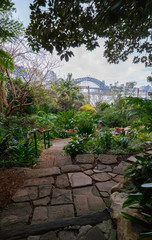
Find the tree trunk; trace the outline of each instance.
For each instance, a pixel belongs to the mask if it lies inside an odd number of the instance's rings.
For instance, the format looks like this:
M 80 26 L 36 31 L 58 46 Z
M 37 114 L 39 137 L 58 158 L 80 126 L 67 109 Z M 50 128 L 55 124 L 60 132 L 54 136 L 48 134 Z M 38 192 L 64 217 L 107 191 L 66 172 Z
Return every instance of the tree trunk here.
M 13 229 L 4 230 L 0 231 L 0 239 L 3 240 L 19 240 L 25 238 L 29 236 L 38 235 L 44 234 L 50 231 L 55 230 L 60 228 L 64 228 L 70 226 L 78 225 L 81 226 L 91 224 L 89 225 L 94 225 L 100 223 L 105 220 L 107 220 L 111 217 L 106 209 L 105 210 L 101 212 L 93 213 L 85 215 L 78 217 L 66 219 L 58 220 L 47 222 L 31 225 L 27 225 L 22 227 L 18 227 Z

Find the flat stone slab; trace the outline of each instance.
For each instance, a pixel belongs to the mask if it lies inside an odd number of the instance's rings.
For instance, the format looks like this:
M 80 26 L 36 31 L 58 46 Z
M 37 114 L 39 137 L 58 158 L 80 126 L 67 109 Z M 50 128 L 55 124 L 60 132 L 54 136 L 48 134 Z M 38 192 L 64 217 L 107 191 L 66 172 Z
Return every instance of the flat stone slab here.
M 67 204 L 69 205 L 59 205 L 46 207 L 48 208 L 48 215 L 49 221 L 55 220 L 59 219 L 70 218 L 74 217 L 74 209 L 72 204 Z
M 30 169 L 26 170 L 26 174 L 28 178 L 43 177 L 51 176 L 55 175 L 59 175 L 60 173 L 60 169 L 57 167 L 53 167 L 51 168 L 34 169 Z
M 69 155 L 64 156 L 60 155 L 58 156 L 56 156 L 55 159 L 55 163 L 57 167 L 61 167 L 67 165 L 71 165 L 72 163 L 71 156 Z
M 138 160 L 133 156 L 132 156 L 128 158 L 127 161 L 132 162 L 136 162 Z
M 46 206 L 50 201 L 50 197 L 47 197 L 33 201 L 34 206 Z
M 41 222 L 45 222 L 48 221 L 48 211 L 47 207 L 43 206 L 39 207 L 36 207 L 34 210 L 33 216 L 32 219 L 31 224 L 36 224 Z
M 50 196 L 52 188 L 52 186 L 50 185 L 42 185 L 40 186 L 39 187 L 39 198 L 44 198 L 42 197 Z
M 73 187 L 77 187 L 91 185 L 92 183 L 92 179 L 87 175 L 81 172 L 77 172 L 79 173 L 70 173 L 68 174 L 71 186 Z
M 46 185 L 53 184 L 54 182 L 54 181 L 53 177 L 44 177 L 46 178 L 43 177 L 41 178 L 39 178 L 29 179 L 24 182 L 24 186 L 31 186 Z
M 94 170 L 94 172 L 98 170 L 98 171 L 103 172 L 112 172 L 112 168 L 113 167 L 102 164 L 98 164 L 97 166 L 97 170 Z
M 94 179 L 96 181 L 104 182 L 110 180 L 111 178 L 111 176 L 107 173 L 103 173 L 105 172 L 101 173 L 95 173 L 91 176 L 93 180 Z
M 92 169 L 93 167 L 93 165 L 91 164 L 79 164 L 79 165 L 82 170 L 82 171 Z
M 76 159 L 76 163 L 79 163 L 86 164 L 84 163 L 89 164 L 93 164 L 94 162 L 94 155 L 92 154 L 78 154 L 75 159 Z
M 17 191 L 12 198 L 13 201 L 16 202 L 22 202 L 26 201 L 35 200 L 38 196 L 38 191 L 37 187 L 25 187 L 21 189 L 18 189 Z
M 58 189 L 57 188 L 53 189 L 51 204 L 52 205 L 62 204 L 66 204 L 73 203 L 72 199 L 72 195 L 71 190 L 65 189 Z
M 99 154 L 98 157 L 98 159 L 101 163 L 109 165 L 112 164 L 117 163 L 117 156 L 116 155 L 104 154 Z
M 69 182 L 68 178 L 66 174 L 61 175 L 57 176 L 56 182 L 56 186 L 59 188 L 65 188 L 69 186 L 70 185 Z
M 74 233 L 74 232 L 67 230 L 69 231 L 60 231 L 58 235 L 59 238 L 57 239 L 62 240 L 76 240 L 77 239 Z M 54 240 L 53 238 L 52 240 Z
M 116 185 L 116 182 L 111 180 L 111 181 L 96 183 L 96 185 L 97 187 L 100 192 L 108 192 L 110 195 L 111 191 L 111 188 Z
M 81 168 L 77 165 L 65 165 L 67 166 L 63 166 L 62 165 L 61 170 L 63 173 L 76 172 L 80 172 L 81 170 Z
M 118 183 L 125 182 L 124 176 L 122 175 L 118 175 L 112 179 Z
M 106 206 L 101 197 L 96 187 L 94 186 L 88 186 L 90 187 L 85 187 L 73 189 L 74 202 L 75 204 L 77 215 L 78 216 L 85 214 L 92 213 L 92 212 L 96 212 L 104 210 L 106 207 Z
M 0 228 L 3 229 L 13 228 L 14 227 L 26 225 L 28 223 L 29 217 L 32 211 L 32 209 L 29 203 L 20 203 L 16 204 L 11 204 L 7 210 L 3 210 L 2 214 L 0 216 Z
M 120 175 L 124 175 L 126 167 L 130 165 L 129 163 L 122 161 L 119 165 L 113 168 L 113 173 L 120 174 Z
M 85 234 L 87 235 L 83 236 L 85 237 L 81 239 L 86 240 L 94 240 L 92 239 L 99 240 L 106 240 L 106 237 L 105 239 L 104 235 L 100 229 L 96 226 L 92 228 Z
M 88 170 L 84 171 L 84 173 L 90 176 L 94 173 L 93 170 Z

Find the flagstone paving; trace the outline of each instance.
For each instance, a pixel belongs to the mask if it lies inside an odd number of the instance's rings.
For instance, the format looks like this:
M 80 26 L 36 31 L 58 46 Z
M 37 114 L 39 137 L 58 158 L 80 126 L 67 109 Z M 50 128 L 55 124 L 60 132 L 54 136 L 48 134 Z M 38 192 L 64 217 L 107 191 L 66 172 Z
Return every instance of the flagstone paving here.
M 21 226 L 60 219 L 75 217 L 104 210 L 109 204 L 109 197 L 111 192 L 111 188 L 120 182 L 125 181 L 123 176 L 125 168 L 133 161 L 135 161 L 134 157 L 128 159 L 128 161 L 118 161 L 117 156 L 102 154 L 97 156 L 92 154 L 77 155 L 75 159 L 71 159 L 69 155 L 63 155 L 62 148 L 67 144 L 68 140 L 55 140 L 51 148 L 44 150 L 39 160 L 39 163 L 36 169 L 30 169 L 26 168 L 25 171 L 28 178 L 24 183 L 24 187 L 22 189 L 18 189 L 12 198 L 12 202 L 8 209 L 4 209 L 0 217 L 0 228 L 3 229 L 12 228 L 15 226 Z M 56 240 L 65 239 L 63 240 L 74 239 L 87 240 L 91 239 L 112 240 L 116 240 L 116 234 L 113 228 L 112 222 L 110 222 L 111 230 L 103 231 L 103 227 L 99 226 L 83 226 L 84 228 L 78 226 L 73 229 L 68 228 L 57 231 L 52 231 L 41 236 L 29 236 L 26 240 L 52 239 Z

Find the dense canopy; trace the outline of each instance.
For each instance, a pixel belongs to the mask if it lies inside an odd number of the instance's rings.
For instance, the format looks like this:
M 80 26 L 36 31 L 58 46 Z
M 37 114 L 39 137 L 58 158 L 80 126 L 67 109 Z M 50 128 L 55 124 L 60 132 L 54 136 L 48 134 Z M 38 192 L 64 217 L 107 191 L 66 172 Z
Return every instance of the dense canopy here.
M 70 48 L 73 47 L 78 47 L 84 44 L 88 50 L 92 50 L 99 46 L 98 41 L 100 37 L 105 37 L 105 50 L 104 54 L 109 63 L 118 63 L 120 60 L 125 61 L 130 53 L 133 53 L 135 49 L 137 53 L 132 62 L 136 63 L 140 61 L 145 63 L 146 65 L 150 64 L 152 56 L 151 52 L 152 50 L 152 45 L 151 41 L 152 37 L 152 13 L 151 0 L 110 0 L 112 1 L 104 0 L 83 0 L 79 1 L 75 0 L 34 0 L 33 4 L 30 5 L 31 13 L 30 17 L 31 21 L 27 29 L 28 39 L 33 49 L 38 51 L 42 47 L 52 53 L 54 48 L 62 58 L 67 61 L 73 54 Z

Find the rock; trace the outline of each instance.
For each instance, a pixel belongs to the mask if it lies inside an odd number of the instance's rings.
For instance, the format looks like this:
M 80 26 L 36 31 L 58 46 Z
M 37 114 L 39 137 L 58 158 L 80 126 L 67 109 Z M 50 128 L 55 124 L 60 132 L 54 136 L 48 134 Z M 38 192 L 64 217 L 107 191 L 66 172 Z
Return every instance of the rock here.
M 39 198 L 44 198 L 42 197 L 50 196 L 52 188 L 52 186 L 48 185 L 49 186 L 45 185 L 44 186 L 42 185 L 40 186 L 39 187 Z
M 119 183 L 115 185 L 111 188 L 111 193 L 118 192 L 122 192 L 123 184 L 121 183 Z
M 71 186 L 73 187 L 77 187 L 91 185 L 92 183 L 92 179 L 88 176 L 85 174 L 81 172 L 77 172 L 79 173 L 70 173 L 68 174 Z
M 40 207 L 36 207 L 34 210 L 33 216 L 32 219 L 31 224 L 36 224 L 41 222 L 45 222 L 48 221 L 47 211 L 47 207 L 42 206 Z
M 108 172 L 109 175 L 113 178 L 117 176 L 117 174 Z
M 93 180 L 94 179 L 96 181 L 104 182 L 110 180 L 111 178 L 111 176 L 106 173 L 96 173 L 98 174 L 94 174 L 91 176 Z
M 60 155 L 60 156 L 55 158 L 55 160 L 56 166 L 61 167 L 67 165 L 71 165 L 72 163 L 71 156 L 69 155 L 64 156 Z
M 75 165 L 65 165 L 67 166 L 63 166 L 62 165 L 61 170 L 63 173 L 76 172 L 80 172 L 81 170 L 81 168 L 79 166 Z
M 124 183 L 125 181 L 124 176 L 122 175 L 117 175 L 117 176 L 113 178 L 113 180 L 119 183 Z
M 94 212 L 96 212 L 104 210 L 106 208 L 105 204 L 100 196 L 100 195 L 95 186 L 89 186 L 91 187 L 87 187 L 77 188 L 73 189 L 73 196 L 76 209 L 77 215 L 78 216 Z
M 40 236 L 30 236 L 26 239 L 29 240 L 40 240 Z
M 24 182 L 24 186 L 31 186 L 46 185 L 53 184 L 54 183 L 54 179 L 51 177 L 44 177 L 46 178 L 42 177 L 44 178 L 39 178 L 29 179 Z
M 51 205 L 64 204 L 72 203 L 72 195 L 71 190 L 65 189 L 58 189 L 57 188 L 53 189 L 51 204 Z
M 84 238 L 81 239 L 85 240 L 106 240 L 103 233 L 101 232 L 99 228 L 95 226 L 96 227 L 91 228 L 86 234 L 84 237 Z
M 86 234 L 92 227 L 91 225 L 84 225 L 86 226 L 82 226 L 79 230 L 79 234 L 77 236 L 78 239 L 82 236 Z
M 56 237 L 56 232 L 54 231 L 50 231 L 50 232 L 43 234 L 40 238 L 40 240 L 59 240 L 57 236 Z
M 11 204 L 8 209 L 3 210 L 2 214 L 0 216 L 0 228 L 3 229 L 14 228 L 14 227 L 26 225 L 28 223 L 29 217 L 32 211 L 32 209 L 29 203 L 20 203 L 16 204 Z
M 107 198 L 111 195 L 107 192 L 101 191 L 100 194 L 101 194 L 103 198 Z
M 38 192 L 37 187 L 25 187 L 21 189 L 18 189 L 17 191 L 12 198 L 13 201 L 16 202 L 22 202 L 26 201 L 35 200 L 38 196 Z
M 60 171 L 58 167 L 51 167 L 53 168 L 49 168 L 35 169 L 30 169 L 26 170 L 26 174 L 28 178 L 33 178 L 37 177 L 35 178 L 41 177 L 45 177 L 49 176 L 58 175 L 60 174 Z
M 138 160 L 133 156 L 132 156 L 128 158 L 127 161 L 132 162 L 136 162 Z
M 98 164 L 97 166 L 98 171 L 103 172 L 112 172 L 112 170 L 111 166 L 104 165 L 102 164 Z M 97 171 L 97 170 L 94 170 L 94 172 Z
M 111 240 L 109 239 L 114 240 L 116 240 L 116 231 L 117 230 L 113 229 L 113 225 L 111 219 L 110 219 L 106 221 L 104 221 L 96 226 L 103 232 L 105 237 L 107 238 L 105 239 Z
M 87 170 L 85 171 L 84 172 L 84 173 L 90 176 L 94 173 L 93 172 L 92 170 Z
M 92 154 L 78 154 L 75 159 L 76 159 L 76 163 L 88 164 L 92 163 L 90 164 L 94 163 L 94 155 Z
M 91 164 L 79 164 L 79 165 L 82 170 L 82 171 L 92 169 L 93 167 L 93 165 Z
M 112 164 L 117 163 L 117 156 L 116 155 L 104 154 L 99 154 L 98 157 L 98 159 L 101 163 L 109 165 Z
M 74 209 L 72 204 L 67 204 L 69 205 L 62 205 L 48 206 L 48 215 L 49 221 L 55 220 L 59 219 L 70 218 L 74 217 Z
M 75 236 L 74 232 L 68 231 L 60 231 L 58 235 L 59 239 L 60 240 L 76 240 L 76 236 Z
M 142 230 L 141 226 L 137 225 L 135 222 L 133 223 L 129 220 L 125 218 L 120 214 L 122 211 L 127 213 L 133 216 L 142 218 L 141 217 L 137 212 L 135 209 L 132 209 L 128 207 L 122 209 L 122 205 L 127 198 L 127 194 L 122 192 L 123 193 L 114 192 L 111 196 L 110 200 L 111 204 L 110 207 L 111 211 L 110 212 L 111 216 L 117 224 L 117 232 L 118 240 L 137 240 L 139 236 L 139 232 L 143 231 Z
M 97 183 L 96 184 L 97 187 L 100 192 L 108 192 L 110 195 L 111 191 L 111 188 L 116 185 L 116 182 L 115 182 L 111 180 L 110 181 Z
M 56 180 L 56 186 L 59 188 L 65 188 L 69 186 L 69 182 L 68 178 L 66 174 L 62 174 L 64 175 L 59 175 Z
M 128 167 L 130 164 L 126 162 L 122 161 L 118 166 L 114 167 L 113 172 L 114 173 L 122 175 L 124 175 L 126 167 Z
M 34 206 L 46 206 L 50 201 L 50 197 L 47 197 L 33 201 Z

